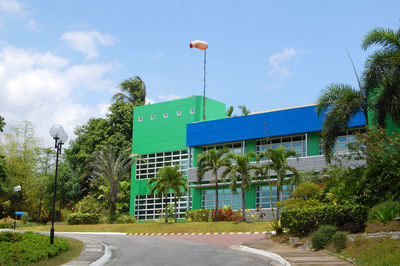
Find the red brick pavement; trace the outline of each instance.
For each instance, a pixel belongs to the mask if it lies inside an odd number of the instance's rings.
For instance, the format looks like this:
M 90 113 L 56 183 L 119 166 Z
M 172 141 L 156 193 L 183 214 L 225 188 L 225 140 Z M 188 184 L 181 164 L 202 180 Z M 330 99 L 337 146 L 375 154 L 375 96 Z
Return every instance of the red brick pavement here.
M 242 244 L 250 241 L 264 239 L 266 234 L 260 233 L 255 234 L 237 234 L 205 235 L 170 235 L 156 236 L 159 237 L 174 239 L 179 239 L 204 243 L 216 245 L 228 248 L 232 246 Z

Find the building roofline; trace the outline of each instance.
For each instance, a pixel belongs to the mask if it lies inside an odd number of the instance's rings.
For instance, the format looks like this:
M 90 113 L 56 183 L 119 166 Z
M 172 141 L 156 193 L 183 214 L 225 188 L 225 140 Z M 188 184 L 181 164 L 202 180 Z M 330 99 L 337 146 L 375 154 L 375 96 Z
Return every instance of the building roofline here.
M 315 103 L 311 104 L 301 105 L 288 107 L 273 109 L 261 111 L 258 111 L 249 113 L 249 115 L 264 113 L 279 111 L 293 109 L 299 108 L 312 106 L 316 106 L 317 104 L 318 103 Z

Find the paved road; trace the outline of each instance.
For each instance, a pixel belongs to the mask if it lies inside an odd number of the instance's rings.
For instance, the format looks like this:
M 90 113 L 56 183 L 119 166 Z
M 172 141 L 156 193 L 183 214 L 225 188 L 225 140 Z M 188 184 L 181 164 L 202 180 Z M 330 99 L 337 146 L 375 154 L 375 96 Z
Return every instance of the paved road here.
M 93 235 L 78 234 L 58 233 L 63 235 L 75 238 L 81 238 L 92 239 L 96 241 L 102 242 L 111 247 L 112 253 L 111 260 L 105 265 L 161 265 L 165 266 L 170 265 L 188 265 L 192 266 L 203 265 L 262 265 L 271 265 L 268 261 L 262 258 L 219 246 L 196 242 L 179 239 L 170 239 L 153 236 L 106 235 L 92 234 Z

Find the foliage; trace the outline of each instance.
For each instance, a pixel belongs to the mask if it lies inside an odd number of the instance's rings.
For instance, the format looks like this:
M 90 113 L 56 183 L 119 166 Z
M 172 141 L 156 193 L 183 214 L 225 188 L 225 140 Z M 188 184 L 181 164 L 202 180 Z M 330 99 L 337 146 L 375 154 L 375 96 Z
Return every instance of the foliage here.
M 24 265 L 36 262 L 43 259 L 54 256 L 68 249 L 70 244 L 64 239 L 56 237 L 53 245 L 50 244 L 48 236 L 38 234 L 30 232 L 22 233 L 24 234 L 3 232 L 4 233 L 0 233 L 0 238 L 5 240 L 0 242 L 0 265 Z
M 79 202 L 77 204 L 75 209 L 73 210 L 79 213 L 103 213 L 103 208 L 95 198 L 89 195 L 88 195 Z
M 343 232 L 339 232 L 341 231 L 337 232 L 332 236 L 332 242 L 334 247 L 337 252 L 339 252 L 345 249 L 347 245 L 348 241 L 348 239 L 347 235 Z
M 190 210 L 185 213 L 185 217 L 188 222 L 208 222 L 210 219 L 210 210 L 208 209 L 197 209 L 195 210 Z
M 138 76 L 134 76 L 136 77 L 125 80 L 119 84 L 119 88 L 120 88 L 122 92 L 119 92 L 113 95 L 113 101 L 116 102 L 126 102 L 132 105 L 137 106 L 143 105 L 145 104 L 146 96 L 146 86 L 142 79 Z
M 302 200 L 304 199 L 296 198 L 288 198 L 288 199 L 278 202 L 276 202 L 276 206 L 281 209 L 286 209 L 301 208 L 305 208 L 322 206 L 324 204 L 318 200 L 314 199 Z
M 82 224 L 98 224 L 100 219 L 100 215 L 96 214 L 88 213 L 72 213 L 67 219 L 67 223 L 71 225 Z
M 0 132 L 3 132 L 4 128 L 4 127 L 6 124 L 4 121 L 4 117 L 0 116 Z
M 394 221 L 385 223 L 385 224 L 378 221 L 369 221 L 366 223 L 366 227 L 365 232 L 368 233 L 387 232 L 389 232 L 400 231 L 400 221 Z
M 226 116 L 228 117 L 232 117 L 233 111 L 234 111 L 234 107 L 232 106 L 230 106 L 226 111 Z
M 116 223 L 121 224 L 128 224 L 135 223 L 137 222 L 136 218 L 129 215 L 121 215 L 117 217 L 116 222 Z
M 261 165 L 256 168 L 256 174 L 261 175 L 261 178 L 270 178 L 269 172 L 270 170 L 274 171 L 276 175 L 276 179 L 275 183 L 277 188 L 277 201 L 280 202 L 280 192 L 282 191 L 282 187 L 285 182 L 285 180 L 288 171 L 294 174 L 289 177 L 289 182 L 293 184 L 297 184 L 300 180 L 300 174 L 298 170 L 294 167 L 288 165 L 287 161 L 288 157 L 297 156 L 296 152 L 292 150 L 286 151 L 282 146 L 275 149 L 269 148 L 263 152 L 259 153 L 257 157 L 257 162 L 264 158 L 271 161 L 265 165 Z M 278 206 L 277 211 L 277 216 L 279 220 L 279 212 L 280 210 Z M 272 205 L 272 194 L 271 192 L 270 197 L 271 207 Z M 273 218 L 275 221 L 274 213 L 273 211 Z M 272 185 L 270 181 L 270 186 Z
M 274 219 L 271 224 L 272 229 L 276 232 L 277 235 L 279 235 L 283 233 L 283 228 L 282 223 L 280 219 Z
M 229 150 L 225 148 L 220 150 L 212 149 L 206 151 L 202 153 L 197 156 L 197 166 L 198 164 L 197 173 L 198 183 L 201 183 L 202 179 L 206 172 L 211 171 L 214 178 L 215 186 L 215 196 L 216 194 L 215 203 L 215 207 L 218 213 L 218 202 L 219 198 L 218 193 L 219 192 L 218 185 L 218 170 L 223 167 L 227 167 L 231 165 L 230 161 L 226 156 Z M 218 215 L 214 217 L 218 220 Z
M 368 214 L 368 208 L 361 205 L 325 205 L 325 206 L 306 208 L 295 208 L 282 211 L 281 218 L 282 226 L 289 229 L 293 233 L 299 235 L 305 235 L 315 230 L 321 225 L 332 225 L 344 230 L 349 230 L 352 232 L 360 232 L 364 230 L 365 224 Z
M 322 134 L 322 142 L 325 158 L 329 163 L 332 158 L 332 152 L 338 136 L 342 129 L 346 128 L 352 117 L 361 110 L 363 111 L 365 118 L 367 124 L 368 122 L 368 117 L 366 101 L 367 96 L 361 88 L 358 90 L 346 84 L 339 84 L 335 83 L 330 85 L 324 90 L 321 93 L 317 101 L 317 105 L 316 110 L 318 115 L 324 115 L 324 118 Z
M 241 111 L 243 116 L 246 116 L 250 114 L 251 112 L 247 107 L 243 105 L 244 106 L 238 106 L 238 107 Z
M 305 200 L 309 199 L 316 198 L 318 197 L 320 193 L 320 189 L 317 185 L 307 182 L 302 182 L 296 187 L 293 193 L 292 193 L 295 197 L 304 199 Z
M 376 28 L 367 33 L 362 43 L 362 47 L 365 51 L 370 47 L 376 45 L 381 46 L 378 50 L 373 52 L 368 58 L 365 65 L 365 69 L 363 76 L 366 90 L 369 95 L 373 94 L 372 100 L 369 104 L 373 112 L 373 120 L 384 126 L 387 118 L 389 115 L 398 125 L 400 122 L 400 111 L 399 107 L 400 85 L 400 28 L 396 30 L 389 29 Z
M 170 189 L 174 191 L 175 211 L 175 222 L 177 222 L 177 199 L 180 199 L 184 192 L 186 192 L 188 188 L 186 179 L 183 174 L 183 173 L 179 171 L 179 167 L 177 164 L 173 167 L 165 165 L 163 168 L 159 169 L 155 177 L 152 178 L 147 182 L 150 187 L 150 194 L 157 194 L 160 198 L 163 194 L 167 200 L 167 193 Z M 168 223 L 168 206 L 165 206 L 165 222 Z M 166 204 L 168 203 L 165 199 Z
M 242 215 L 240 211 L 236 211 L 232 210 L 230 206 L 224 206 L 223 209 L 218 209 L 218 216 L 217 220 L 220 221 L 239 221 L 242 219 Z M 212 220 L 215 220 L 216 210 L 217 209 L 212 209 L 211 214 Z
M 315 250 L 317 250 L 324 249 L 330 242 L 333 236 L 337 231 L 337 229 L 335 226 L 327 225 L 321 225 L 316 232 L 314 232 L 311 238 L 312 245 Z
M 400 202 L 394 201 L 386 201 L 381 203 L 380 203 L 371 208 L 368 219 L 371 220 L 376 220 L 380 222 L 385 223 L 392 221 L 397 217 L 400 217 Z
M 383 265 L 398 265 L 400 256 L 400 247 L 398 239 L 390 239 L 390 237 L 370 238 L 356 237 L 355 240 L 349 243 L 348 246 L 341 254 L 349 258 L 352 258 L 357 265 L 374 265 L 378 266 Z
M 138 155 L 131 154 L 131 148 L 126 149 L 121 151 L 116 155 L 114 149 L 111 147 L 107 147 L 103 149 L 95 152 L 91 155 L 92 160 L 90 165 L 92 169 L 92 173 L 95 177 L 99 178 L 103 177 L 108 182 L 109 190 L 110 214 L 111 218 L 115 217 L 116 209 L 116 205 L 119 186 L 121 180 L 126 179 L 130 176 L 131 165 L 138 157 Z
M 245 155 L 231 153 L 227 154 L 227 159 L 231 160 L 231 164 L 227 166 L 222 175 L 223 179 L 224 178 L 229 175 L 230 183 L 230 187 L 235 194 L 237 191 L 237 183 L 241 182 L 240 186 L 242 195 L 242 221 L 246 221 L 245 202 L 245 192 L 250 186 L 253 179 L 251 171 L 254 170 L 255 167 L 250 164 L 251 159 L 255 157 L 254 153 L 250 152 Z

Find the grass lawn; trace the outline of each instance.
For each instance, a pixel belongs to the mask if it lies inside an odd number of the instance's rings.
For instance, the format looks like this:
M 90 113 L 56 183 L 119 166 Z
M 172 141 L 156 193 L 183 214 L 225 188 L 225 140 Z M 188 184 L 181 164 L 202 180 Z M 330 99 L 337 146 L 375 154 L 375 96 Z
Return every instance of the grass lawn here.
M 69 242 L 70 246 L 70 248 L 66 251 L 54 257 L 49 258 L 49 259 L 38 262 L 31 265 L 40 266 L 47 266 L 60 265 L 66 263 L 80 255 L 82 250 L 84 246 L 83 242 L 80 241 L 75 239 L 70 238 L 66 238 L 62 237 L 65 239 Z
M 152 222 L 142 222 L 144 223 L 122 224 L 106 224 L 84 225 L 75 225 L 55 224 L 55 232 L 111 232 L 134 233 L 195 233 L 218 232 L 256 232 L 267 231 L 271 229 L 270 222 L 195 222 L 191 223 L 181 222 L 164 224 L 166 223 Z M 34 231 L 50 231 L 50 225 L 44 226 L 32 226 L 20 229 Z
M 354 242 L 350 242 L 349 245 L 341 254 L 348 258 L 352 258 L 356 264 L 361 265 L 400 265 L 400 239 L 390 239 L 389 237 L 375 238 L 360 238 L 356 238 Z

